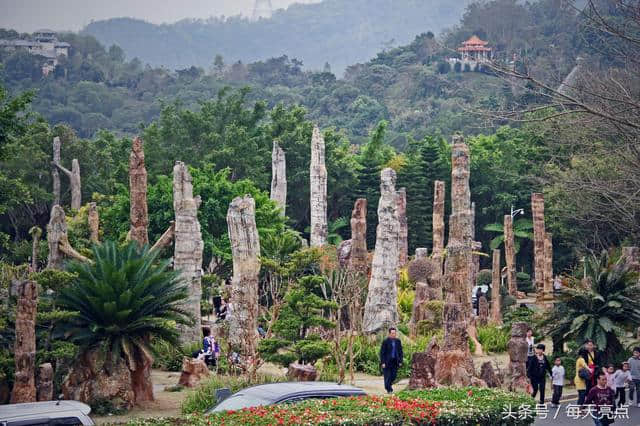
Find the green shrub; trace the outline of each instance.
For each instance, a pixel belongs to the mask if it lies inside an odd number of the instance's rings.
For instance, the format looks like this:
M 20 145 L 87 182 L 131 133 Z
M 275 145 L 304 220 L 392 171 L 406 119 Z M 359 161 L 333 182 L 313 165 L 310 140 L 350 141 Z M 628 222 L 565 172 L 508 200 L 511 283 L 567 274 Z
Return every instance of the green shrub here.
M 501 353 L 506 351 L 509 339 L 510 339 L 510 328 L 500 327 L 492 325 L 484 326 L 478 327 L 478 339 L 485 351 L 495 353 Z
M 284 378 L 265 375 L 259 375 L 256 381 L 250 381 L 244 376 L 234 377 L 236 376 L 226 376 L 216 375 L 188 393 L 181 406 L 181 410 L 183 414 L 194 413 L 201 413 L 216 405 L 216 390 L 222 388 L 228 388 L 234 393 L 244 388 L 258 384 L 273 383 L 284 381 Z
M 424 336 L 431 335 L 442 329 L 442 317 L 444 302 L 439 300 L 432 300 L 424 303 L 425 315 L 427 319 L 419 321 L 417 325 L 417 335 Z
M 535 292 L 535 288 L 530 275 L 526 273 L 522 272 L 517 272 L 516 277 L 517 289 L 522 292 L 531 293 Z
M 151 347 L 154 357 L 153 367 L 165 371 L 179 372 L 182 368 L 183 357 L 191 357 L 194 352 L 201 349 L 200 343 L 195 343 L 182 346 L 174 345 L 161 339 L 154 339 L 151 343 Z
M 491 270 L 483 269 L 484 270 L 480 270 L 476 276 L 476 284 L 477 286 L 481 286 L 485 285 L 487 286 L 491 286 L 492 282 L 492 272 Z

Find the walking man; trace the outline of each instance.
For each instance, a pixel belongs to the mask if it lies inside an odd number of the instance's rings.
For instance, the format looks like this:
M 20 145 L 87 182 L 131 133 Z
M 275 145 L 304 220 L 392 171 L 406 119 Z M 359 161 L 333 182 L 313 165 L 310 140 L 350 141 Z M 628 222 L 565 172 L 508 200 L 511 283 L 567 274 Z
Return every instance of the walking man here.
M 384 385 L 385 389 L 389 394 L 393 392 L 392 385 L 396 378 L 398 367 L 403 363 L 403 351 L 401 341 L 396 337 L 397 333 L 396 328 L 392 327 L 389 330 L 389 335 L 382 343 L 380 351 L 380 360 L 384 378 Z

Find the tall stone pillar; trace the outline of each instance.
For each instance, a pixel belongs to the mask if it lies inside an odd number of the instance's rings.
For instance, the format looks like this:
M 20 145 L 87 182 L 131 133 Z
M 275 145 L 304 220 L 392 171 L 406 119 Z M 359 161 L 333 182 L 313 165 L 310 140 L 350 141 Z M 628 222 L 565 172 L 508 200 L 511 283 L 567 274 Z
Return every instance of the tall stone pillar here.
M 201 314 L 200 307 L 202 291 L 201 287 L 203 244 L 200 225 L 197 217 L 197 213 L 200 203 L 200 198 L 193 196 L 192 178 L 184 162 L 177 161 L 173 169 L 173 202 L 175 215 L 174 252 L 174 269 L 180 271 L 188 292 L 188 297 L 184 304 L 184 308 L 193 318 L 196 322 L 191 326 L 180 326 L 180 343 L 192 343 L 201 340 Z
M 503 228 L 504 236 L 505 258 L 507 270 L 507 278 L 508 294 L 514 297 L 517 297 L 517 281 L 516 272 L 515 249 L 515 245 L 513 227 L 513 217 L 509 214 L 504 216 L 504 221 Z
M 97 206 L 98 205 L 94 202 L 89 203 L 88 218 L 88 225 L 90 232 L 90 238 L 91 242 L 95 244 L 99 244 L 99 215 Z
M 60 205 L 61 191 L 61 185 L 58 167 L 57 168 L 56 164 L 61 164 L 61 142 L 59 137 L 53 137 L 53 165 L 52 169 L 53 191 L 53 205 Z
M 258 301 L 260 261 L 260 243 L 255 218 L 255 202 L 251 196 L 247 195 L 243 197 L 236 197 L 229 206 L 227 217 L 228 230 L 231 243 L 233 262 L 233 272 L 231 298 L 233 310 L 229 323 L 229 337 L 232 347 L 245 356 L 254 356 L 256 351 L 258 319 Z
M 544 248 L 545 252 L 544 265 L 544 283 L 543 300 L 548 301 L 553 300 L 553 254 L 552 233 L 545 233 Z
M 327 219 L 327 173 L 325 165 L 325 143 L 318 127 L 314 126 L 311 144 L 310 184 L 310 207 L 311 215 L 310 222 L 311 226 L 310 245 L 312 247 L 325 245 L 327 241 L 328 230 Z
M 432 219 L 432 224 L 433 256 L 435 259 L 439 259 L 440 264 L 440 268 L 442 271 L 442 256 L 444 249 L 444 230 L 445 200 L 445 182 L 436 180 L 434 183 L 434 199 Z
M 37 310 L 37 285 L 35 281 L 23 281 L 19 283 L 17 307 L 15 325 L 15 330 L 16 336 L 14 350 L 15 369 L 14 384 L 11 396 L 11 403 L 36 402 L 35 369 L 36 343 L 35 332 L 35 326 Z
M 351 248 L 349 264 L 351 269 L 361 273 L 366 276 L 368 272 L 368 254 L 366 241 L 367 223 L 367 200 L 364 198 L 360 198 L 355 201 L 350 223 L 351 227 Z
M 511 332 L 511 337 L 508 343 L 509 363 L 509 370 L 510 379 L 509 390 L 515 392 L 525 392 L 529 383 L 527 377 L 526 366 L 528 345 L 526 341 L 526 332 L 529 326 L 526 322 L 513 322 Z
M 416 287 L 411 318 L 409 324 L 410 334 L 414 337 L 417 333 L 417 328 L 420 321 L 426 320 L 435 321 L 434 313 L 428 310 L 426 303 L 433 300 L 442 300 L 442 289 L 441 285 L 442 275 L 438 269 L 439 265 L 439 260 L 427 257 L 426 248 L 418 248 L 414 259 L 408 265 L 408 275 L 410 280 L 414 282 Z
M 444 335 L 444 346 L 439 354 L 436 369 L 436 378 L 439 383 L 449 385 L 466 385 L 475 372 L 468 344 L 471 328 L 475 333 L 475 326 L 472 319 L 471 292 L 472 239 L 473 231 L 469 181 L 470 169 L 469 148 L 460 136 L 454 136 L 452 148 L 452 213 L 450 217 L 449 239 L 445 264 L 444 284 L 445 302 L 443 313 Z
M 396 212 L 399 224 L 398 255 L 399 255 L 398 262 L 398 267 L 403 267 L 408 262 L 408 225 L 406 211 L 407 202 L 406 195 L 406 188 L 400 188 L 396 193 Z
M 502 324 L 501 307 L 501 297 L 500 293 L 501 279 L 501 272 L 500 249 L 493 249 L 492 270 L 492 277 L 491 300 L 491 312 L 490 319 L 493 324 L 500 325 Z
M 396 173 L 392 168 L 385 168 L 381 173 L 381 194 L 378 207 L 378 220 L 376 244 L 372 264 L 371 277 L 369 285 L 363 320 L 363 333 L 375 333 L 387 327 L 396 325 L 398 321 L 397 302 L 397 289 L 396 285 L 398 264 L 398 241 L 399 225 L 396 213 L 396 193 L 395 189 Z
M 29 233 L 32 237 L 32 245 L 31 266 L 31 270 L 36 273 L 38 269 L 38 255 L 39 245 L 40 239 L 42 235 L 42 229 L 37 226 L 33 226 L 29 231 Z
M 286 206 L 287 190 L 286 163 L 285 151 L 278 145 L 277 141 L 273 141 L 272 160 L 272 174 L 270 198 L 276 202 L 281 209 L 283 215 L 285 215 Z
M 130 205 L 130 239 L 137 242 L 141 247 L 149 243 L 148 236 L 148 225 L 147 186 L 147 173 L 145 165 L 145 159 L 142 139 L 137 137 L 132 140 L 132 147 L 129 160 Z
M 545 279 L 544 276 L 545 251 L 544 247 L 545 243 L 544 203 L 543 193 L 533 193 L 531 198 L 534 232 L 534 279 L 536 291 L 536 298 L 539 303 L 543 298 L 544 284 Z

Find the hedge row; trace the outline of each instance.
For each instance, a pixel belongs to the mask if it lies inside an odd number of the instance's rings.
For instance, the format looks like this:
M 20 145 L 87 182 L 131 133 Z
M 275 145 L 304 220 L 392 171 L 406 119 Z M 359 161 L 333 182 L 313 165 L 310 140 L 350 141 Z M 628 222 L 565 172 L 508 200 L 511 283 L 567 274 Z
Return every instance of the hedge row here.
M 229 426 L 262 425 L 372 425 L 424 425 L 525 426 L 533 423 L 534 417 L 519 419 L 511 418 L 503 419 L 505 410 L 509 407 L 516 409 L 522 405 L 534 406 L 535 402 L 527 395 L 510 393 L 505 391 L 479 388 L 442 388 L 433 390 L 415 391 L 404 391 L 392 396 L 369 396 L 306 401 L 298 404 L 288 405 L 265 406 L 221 413 L 213 415 L 191 414 L 181 418 L 133 420 L 129 422 L 130 426 L 224 425 Z

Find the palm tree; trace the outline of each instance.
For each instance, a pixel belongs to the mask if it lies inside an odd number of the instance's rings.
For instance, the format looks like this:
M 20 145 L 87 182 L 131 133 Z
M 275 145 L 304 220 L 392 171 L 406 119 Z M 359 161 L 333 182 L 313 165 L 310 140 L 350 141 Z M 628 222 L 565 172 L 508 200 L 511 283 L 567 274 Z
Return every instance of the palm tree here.
M 513 224 L 514 240 L 514 249 L 516 254 L 520 251 L 520 240 L 533 240 L 533 233 L 532 235 L 533 224 L 531 219 L 517 219 Z M 501 233 L 490 241 L 490 247 L 492 250 L 500 247 L 504 241 L 504 231 L 503 224 L 499 223 L 487 224 L 483 229 L 486 231 Z
M 585 259 L 585 278 L 573 278 L 569 286 L 562 291 L 552 313 L 545 322 L 546 327 L 556 342 L 571 339 L 580 344 L 587 339 L 592 339 L 605 354 L 610 357 L 621 351 L 623 348 L 619 338 L 624 332 L 623 328 L 640 326 L 640 285 L 638 281 L 638 275 L 622 257 L 615 258 L 604 250 L 599 256 L 592 255 Z
M 188 293 L 177 272 L 168 269 L 168 261 L 158 261 L 158 251 L 149 251 L 148 246 L 140 249 L 134 241 L 122 248 L 111 242 L 92 246 L 94 263 L 71 262 L 66 269 L 71 272 L 78 276 L 70 286 L 61 290 L 57 301 L 62 309 L 78 312 L 76 316 L 61 324 L 56 333 L 79 345 L 84 353 L 99 348 L 105 351 L 107 360 L 112 363 L 123 359 L 131 372 L 132 381 L 131 385 L 137 402 L 153 399 L 152 386 L 149 373 L 153 359 L 149 343 L 153 336 L 178 345 L 178 334 L 176 325 L 193 323 L 180 304 L 187 298 Z

